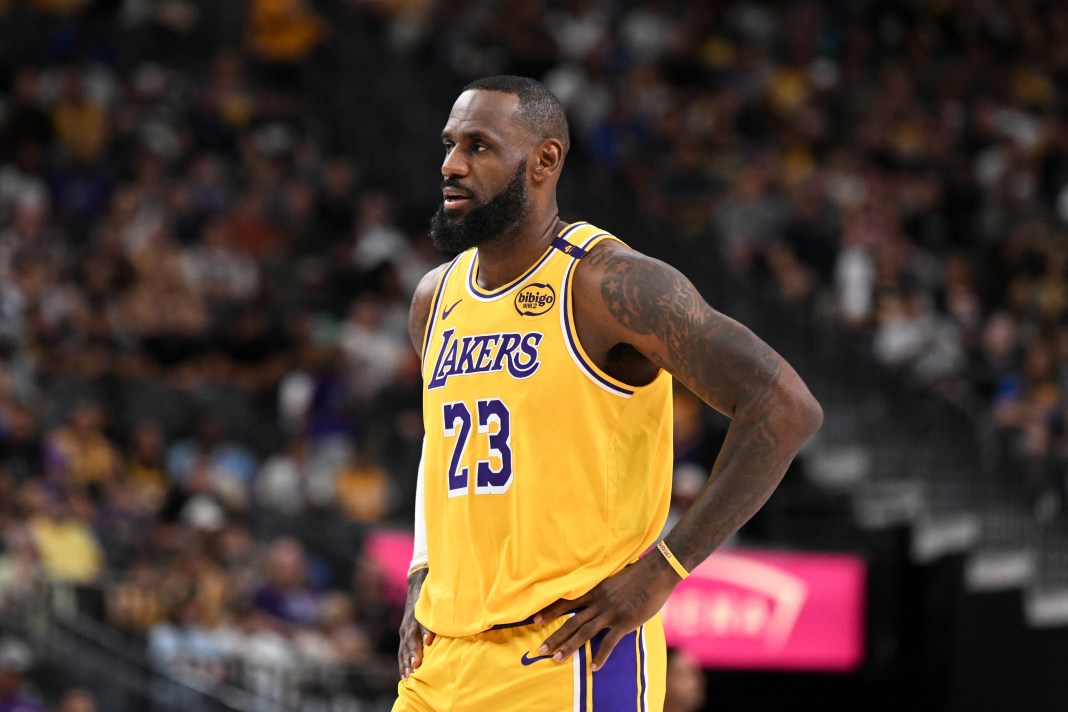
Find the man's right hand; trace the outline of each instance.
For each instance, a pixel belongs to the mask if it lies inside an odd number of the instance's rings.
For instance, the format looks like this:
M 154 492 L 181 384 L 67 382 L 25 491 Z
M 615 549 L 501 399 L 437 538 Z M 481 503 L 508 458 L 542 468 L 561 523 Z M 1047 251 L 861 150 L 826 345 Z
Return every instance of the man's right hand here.
M 428 572 L 428 568 L 423 568 L 412 573 L 408 579 L 408 590 L 403 617 L 399 631 L 400 640 L 398 654 L 398 660 L 399 672 L 401 679 L 405 679 L 422 664 L 424 646 L 430 646 L 436 635 L 424 627 L 416 620 L 414 610 L 423 583 Z

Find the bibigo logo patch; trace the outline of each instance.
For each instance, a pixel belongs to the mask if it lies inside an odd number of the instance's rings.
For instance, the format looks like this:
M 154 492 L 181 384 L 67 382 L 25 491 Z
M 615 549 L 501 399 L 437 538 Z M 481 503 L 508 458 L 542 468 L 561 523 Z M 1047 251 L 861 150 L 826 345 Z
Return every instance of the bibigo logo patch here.
M 516 295 L 514 305 L 519 314 L 525 316 L 535 316 L 543 314 L 549 311 L 555 303 L 556 297 L 554 290 L 550 285 L 542 283 L 530 283 L 523 286 Z

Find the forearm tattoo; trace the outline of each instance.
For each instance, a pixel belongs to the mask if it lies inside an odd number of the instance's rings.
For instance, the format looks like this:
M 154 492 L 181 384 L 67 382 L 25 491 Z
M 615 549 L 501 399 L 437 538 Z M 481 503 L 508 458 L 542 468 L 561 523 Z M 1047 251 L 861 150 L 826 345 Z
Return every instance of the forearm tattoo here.
M 709 552 L 702 543 L 723 541 L 764 503 L 795 453 L 792 442 L 782 442 L 779 431 L 785 426 L 776 406 L 782 360 L 747 328 L 710 308 L 689 281 L 675 269 L 635 253 L 603 249 L 590 254 L 603 271 L 600 286 L 604 301 L 613 318 L 635 334 L 653 334 L 663 346 L 647 356 L 699 395 L 734 418 L 732 433 L 713 474 L 737 473 L 726 482 L 716 485 L 716 517 L 689 517 L 684 529 L 699 536 L 681 536 L 676 554 L 692 561 L 701 561 Z

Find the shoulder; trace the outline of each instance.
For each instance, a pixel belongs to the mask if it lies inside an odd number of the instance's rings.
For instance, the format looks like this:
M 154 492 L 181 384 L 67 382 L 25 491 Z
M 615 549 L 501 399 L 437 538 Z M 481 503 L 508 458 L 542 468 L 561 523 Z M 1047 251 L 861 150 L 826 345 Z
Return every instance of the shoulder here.
M 603 272 L 607 267 L 636 260 L 651 259 L 629 246 L 619 238 L 607 232 L 602 232 L 603 238 L 590 247 L 580 263 L 587 274 Z
M 409 311 L 409 329 L 411 341 L 417 352 L 421 352 L 423 335 L 430 312 L 435 291 L 443 273 L 447 270 L 451 262 L 445 262 L 426 273 L 419 282 L 414 291 Z
M 575 275 L 574 302 L 577 323 L 586 323 L 582 337 L 600 340 L 601 345 L 611 349 L 620 343 L 631 346 L 651 362 L 677 376 L 686 372 L 693 358 L 707 352 L 707 339 L 727 325 L 727 320 L 710 306 L 686 276 L 674 266 L 615 241 L 606 240 L 596 245 L 583 257 Z
M 651 318 L 659 319 L 664 307 L 679 306 L 679 301 L 692 302 L 697 295 L 691 283 L 679 270 L 664 262 L 634 249 L 617 239 L 606 239 L 594 245 L 582 259 L 575 276 L 575 295 L 589 305 L 596 305 L 615 323 L 626 330 L 640 333 L 648 331 L 648 325 L 643 323 Z
M 412 302 L 413 306 L 420 303 L 427 302 L 431 300 L 436 289 L 437 284 L 443 274 L 448 268 L 451 262 L 444 262 L 426 273 L 420 280 L 414 291 Z

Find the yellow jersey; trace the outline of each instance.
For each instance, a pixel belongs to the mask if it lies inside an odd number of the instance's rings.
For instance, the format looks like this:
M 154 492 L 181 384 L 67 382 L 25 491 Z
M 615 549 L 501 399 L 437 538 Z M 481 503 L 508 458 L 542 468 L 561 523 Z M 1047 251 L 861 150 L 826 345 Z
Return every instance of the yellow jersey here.
M 477 285 L 478 252 L 476 247 L 457 256 L 439 278 L 423 340 L 424 485 L 423 490 L 429 571 L 416 606 L 417 620 L 437 634 L 457 638 L 523 620 L 558 598 L 576 598 L 635 560 L 657 540 L 669 508 L 672 461 L 671 375 L 662 370 L 650 384 L 633 388 L 603 372 L 586 355 L 575 331 L 571 284 L 578 261 L 600 240 L 617 238 L 582 221 L 565 227 L 535 264 L 514 281 L 489 292 Z

